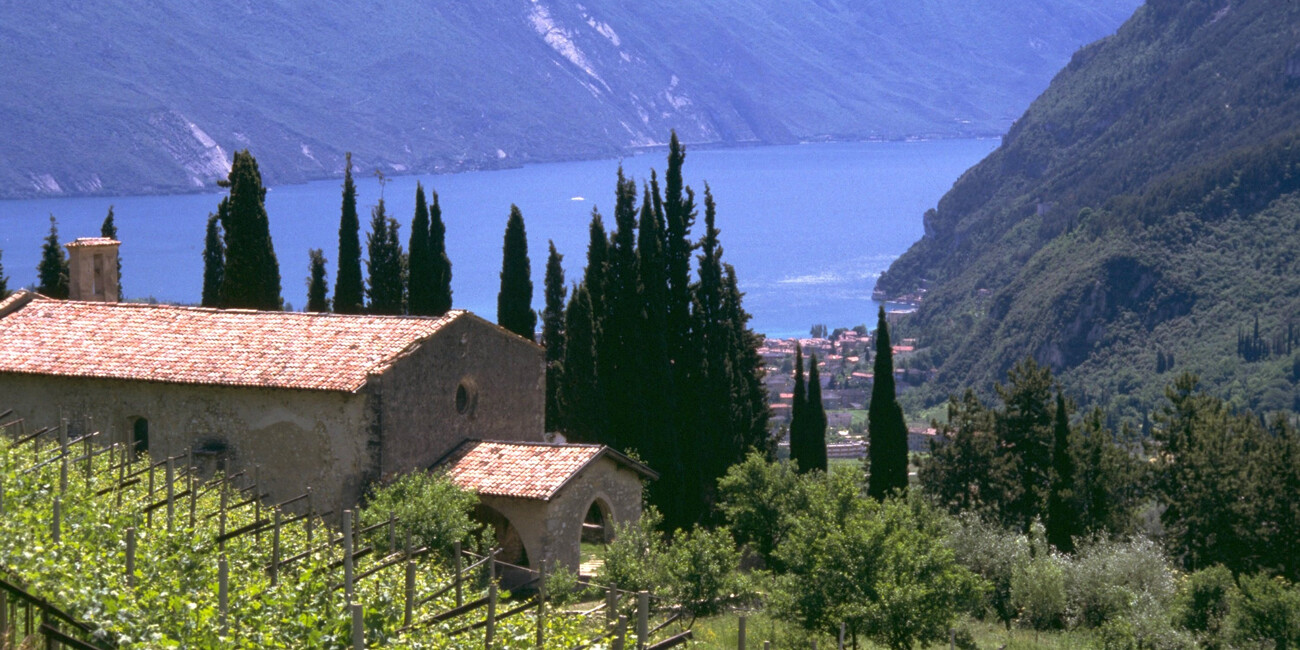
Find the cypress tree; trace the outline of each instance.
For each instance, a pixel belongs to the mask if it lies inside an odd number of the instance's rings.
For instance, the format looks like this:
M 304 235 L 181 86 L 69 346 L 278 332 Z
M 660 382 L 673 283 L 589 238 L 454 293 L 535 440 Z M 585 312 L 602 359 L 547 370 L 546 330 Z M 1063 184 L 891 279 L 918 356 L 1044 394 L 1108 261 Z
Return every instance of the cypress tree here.
M 545 306 L 542 316 L 543 326 L 542 341 L 545 348 L 546 370 L 546 431 L 560 431 L 561 425 L 560 385 L 563 368 L 565 333 L 565 316 L 564 309 L 567 290 L 565 284 L 562 262 L 563 256 L 558 253 L 552 240 L 550 241 L 544 282 Z
M 497 308 L 498 324 L 508 330 L 533 341 L 536 322 L 536 315 L 531 306 L 533 292 L 524 221 L 518 206 L 512 205 L 504 237 L 502 270 L 500 275 L 501 283 Z
M 409 242 L 409 310 L 412 315 L 433 315 L 433 297 L 435 286 L 434 267 L 430 247 L 430 217 L 422 184 L 417 182 L 415 198 L 415 209 Z
M 223 200 L 219 206 L 218 214 L 210 214 L 208 218 L 203 256 L 204 262 L 204 277 L 201 302 L 202 307 L 221 307 L 220 296 L 220 288 L 223 280 L 225 255 L 224 240 L 221 230 L 221 220 L 227 206 L 227 201 Z
M 324 256 L 322 249 L 309 249 L 308 301 L 305 309 L 309 312 L 328 312 L 330 307 L 327 292 L 328 291 L 325 266 L 327 261 Z
M 1046 530 L 1047 541 L 1063 553 L 1073 552 L 1074 547 L 1073 540 L 1081 514 L 1074 506 L 1073 488 L 1075 479 L 1075 469 L 1066 401 L 1058 386 L 1053 421 L 1053 432 L 1054 442 L 1052 454 L 1053 475 L 1047 503 Z
M 446 251 L 445 230 L 438 194 L 435 190 L 431 195 L 432 201 L 429 207 L 429 254 L 431 262 L 431 284 L 432 288 L 430 310 L 431 315 L 440 316 L 445 314 L 452 308 L 452 266 Z
M 805 448 L 808 428 L 807 413 L 807 390 L 804 374 L 804 363 L 801 344 L 796 343 L 796 351 L 794 368 L 795 378 L 791 411 L 791 421 L 789 427 L 789 443 L 791 459 L 796 463 L 798 471 L 805 472 L 810 469 L 804 465 L 807 461 Z
M 101 236 L 109 239 L 118 240 L 118 234 L 114 219 L 114 207 L 110 205 L 107 215 L 101 225 Z M 119 250 L 119 255 L 117 259 L 118 295 L 120 300 L 123 295 L 122 290 L 121 258 Z
M 344 314 L 361 314 L 364 308 L 364 290 L 361 267 L 360 225 L 357 210 L 357 197 L 352 175 L 351 152 L 346 154 L 346 165 L 342 196 L 342 202 L 339 237 L 338 267 L 334 295 L 334 312 Z
M 604 400 L 597 369 L 596 350 L 596 334 L 590 297 L 585 284 L 579 284 L 572 294 L 565 312 L 565 342 L 560 397 L 564 433 L 574 442 L 598 442 L 604 439 L 606 428 Z
M 869 495 L 876 500 L 882 500 L 893 492 L 906 490 L 908 481 L 907 430 L 902 411 L 896 399 L 892 350 L 884 308 L 880 306 L 878 316 L 878 326 L 876 332 L 876 356 L 873 368 L 874 376 L 872 395 L 868 416 L 869 446 Z
M 387 217 L 382 197 L 372 211 L 371 230 L 367 238 L 368 262 L 368 281 L 367 294 L 369 301 L 367 308 L 368 313 L 380 315 L 399 315 L 403 313 L 404 286 L 402 253 L 398 233 L 399 226 L 395 219 Z
M 63 248 L 59 243 L 57 227 L 55 217 L 51 214 L 49 218 L 50 222 L 50 229 L 42 248 L 42 258 L 37 267 L 38 275 L 38 292 L 50 298 L 67 299 L 69 295 L 69 275 L 68 262 Z
M 593 322 L 599 330 L 607 316 L 605 296 L 608 283 L 609 249 L 609 240 L 599 211 L 593 207 L 589 230 L 589 243 L 587 251 L 587 262 L 582 283 L 588 293 Z
M 264 204 L 265 191 L 256 161 L 246 149 L 235 154 L 227 181 L 229 189 L 229 202 L 223 226 L 226 254 L 224 272 L 220 293 L 222 306 L 226 308 L 243 308 L 265 310 L 279 310 L 282 306 L 280 273 L 270 235 L 268 219 Z
M 3 264 L 0 262 L 0 301 L 8 297 L 10 293 L 7 286 L 8 279 L 5 275 L 3 269 Z M 0 257 L 2 257 L 2 251 L 0 251 Z
M 744 309 L 742 303 L 743 294 L 739 289 L 737 277 L 732 265 L 724 263 L 723 308 L 723 326 L 729 331 L 728 360 L 727 365 L 731 381 L 729 391 L 732 435 L 729 461 L 721 469 L 717 476 L 721 476 L 730 465 L 740 462 L 751 450 L 771 456 L 773 450 L 768 431 L 770 412 L 767 402 L 767 391 L 764 384 L 765 364 L 758 351 L 765 338 L 747 327 L 751 317 Z
M 823 472 L 827 472 L 827 455 L 825 438 L 827 429 L 827 420 L 822 399 L 817 356 L 813 353 L 810 357 L 806 406 L 806 421 L 804 461 L 799 464 L 803 471 L 819 470 Z
M 1012 497 L 1007 506 L 1010 521 L 1028 531 L 1034 519 L 1042 514 L 1047 503 L 1052 481 L 1053 445 L 1052 382 L 1050 370 L 1037 364 L 1032 358 L 1027 358 L 1014 365 L 1008 373 L 1008 384 L 995 387 L 1003 403 L 995 421 L 998 433 L 1005 448 L 1013 452 L 1005 455 L 1005 469 L 1019 481 L 1007 491 Z
M 694 393 L 688 386 L 687 377 L 691 369 L 698 365 L 692 343 L 692 291 L 690 273 L 693 244 L 690 240 L 690 232 L 695 219 L 694 193 L 683 181 L 682 169 L 686 153 L 673 130 L 670 139 L 670 146 L 665 177 L 665 194 L 663 202 L 665 251 L 668 285 L 667 321 L 669 346 L 675 365 L 683 415 L 695 411 L 690 405 L 690 398 Z

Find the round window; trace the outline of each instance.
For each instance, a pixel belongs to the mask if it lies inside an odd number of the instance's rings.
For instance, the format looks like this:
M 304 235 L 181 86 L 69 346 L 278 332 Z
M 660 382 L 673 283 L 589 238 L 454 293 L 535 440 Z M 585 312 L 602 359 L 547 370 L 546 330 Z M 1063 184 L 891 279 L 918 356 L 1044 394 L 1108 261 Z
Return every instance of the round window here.
M 473 385 L 468 381 L 463 381 L 457 386 L 455 397 L 455 407 L 458 414 L 467 415 L 473 412 L 476 400 L 476 395 Z

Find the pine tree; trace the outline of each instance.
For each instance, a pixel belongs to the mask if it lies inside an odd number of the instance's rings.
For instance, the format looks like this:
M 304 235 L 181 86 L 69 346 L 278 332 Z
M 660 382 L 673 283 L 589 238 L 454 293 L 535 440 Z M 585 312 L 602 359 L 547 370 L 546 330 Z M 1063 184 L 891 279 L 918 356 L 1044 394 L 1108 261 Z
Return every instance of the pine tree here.
M 57 226 L 55 218 L 51 213 L 50 218 L 50 229 L 42 249 L 42 258 L 37 268 L 38 274 L 38 292 L 50 298 L 65 299 L 69 298 L 69 275 L 68 262 L 63 247 L 59 244 Z
M 8 279 L 5 275 L 3 269 L 3 264 L 0 262 L 0 301 L 8 297 L 10 293 L 7 286 Z M 2 251 L 0 251 L 0 256 L 2 256 Z
M 1058 386 L 1053 419 L 1053 439 L 1052 462 L 1053 470 L 1051 487 L 1049 491 L 1045 524 L 1047 541 L 1062 552 L 1069 553 L 1074 549 L 1073 537 L 1080 532 L 1076 529 L 1081 515 L 1074 506 L 1075 469 L 1066 401 Z
M 243 308 L 265 310 L 278 310 L 282 307 L 281 278 L 270 234 L 268 219 L 264 204 L 265 190 L 257 163 L 247 150 L 235 153 L 230 172 L 226 182 L 229 188 L 228 206 L 222 226 L 225 238 L 225 265 L 220 294 L 221 306 L 225 308 Z
M 1019 478 L 1019 484 L 1013 487 L 1014 497 L 1007 506 L 1010 521 L 1027 532 L 1034 519 L 1042 514 L 1046 506 L 1051 483 L 1053 457 L 1052 380 L 1050 370 L 1037 364 L 1031 357 L 1016 363 L 1008 373 L 1008 384 L 996 387 L 1004 406 L 995 422 L 1001 442 L 1011 453 L 1002 455 L 1007 462 L 1007 471 Z
M 381 315 L 399 315 L 403 314 L 404 282 L 404 273 L 401 247 L 398 232 L 399 226 L 396 220 L 387 216 L 384 202 L 382 197 L 372 211 L 371 230 L 367 238 L 368 261 L 367 313 Z
M 524 220 L 518 206 L 512 205 L 505 233 L 503 247 L 503 264 L 500 276 L 501 282 L 497 308 L 498 324 L 508 330 L 533 341 L 536 322 L 536 315 L 531 306 L 533 291 Z
M 435 270 L 430 248 L 430 219 L 424 190 L 421 183 L 417 182 L 414 217 L 412 221 L 408 252 L 409 258 L 409 310 L 412 315 L 434 315 L 433 307 L 435 286 Z
M 339 237 L 338 267 L 333 302 L 334 312 L 344 314 L 361 314 L 364 308 L 364 289 L 361 262 L 360 226 L 357 210 L 357 197 L 352 175 L 351 152 L 346 154 L 346 165 L 342 196 L 342 202 Z
M 893 493 L 907 490 L 908 479 L 908 458 L 906 422 L 896 399 L 892 350 L 884 308 L 880 306 L 876 334 L 876 356 L 873 368 L 874 377 L 872 395 L 868 416 L 869 450 L 869 493 L 872 498 L 881 500 Z
M 114 207 L 110 205 L 107 215 L 101 225 L 101 237 L 118 240 L 118 234 L 114 219 Z M 119 301 L 124 294 L 122 291 L 121 257 L 119 252 L 117 263 L 118 293 Z
M 224 240 L 221 230 L 221 220 L 227 206 L 227 201 L 223 200 L 219 206 L 219 212 L 215 214 L 210 214 L 208 218 L 203 256 L 204 262 L 204 276 L 201 303 L 204 307 L 220 307 L 220 288 L 223 280 L 225 256 Z
M 791 419 L 789 427 L 789 444 L 791 460 L 796 463 L 798 471 L 803 472 L 810 471 L 805 465 L 807 461 L 807 454 L 805 450 L 807 445 L 808 419 L 807 387 L 804 375 L 804 362 L 801 345 L 797 342 L 794 367 L 795 377 L 791 410 Z
M 565 318 L 564 307 L 567 292 L 562 264 L 563 256 L 559 254 L 552 240 L 549 244 L 548 256 L 544 281 L 545 307 L 542 316 L 543 325 L 542 342 L 545 347 L 546 371 L 546 431 L 558 431 L 561 427 L 560 385 L 562 380 L 565 336 Z
M 827 429 L 827 419 L 822 399 L 817 356 L 813 353 L 810 357 L 806 406 L 806 421 L 804 461 L 799 464 L 806 471 L 817 470 L 827 472 L 827 455 L 825 438 Z
M 328 312 L 330 308 L 329 300 L 327 294 L 328 289 L 326 277 L 326 260 L 321 249 L 309 249 L 309 255 L 308 300 L 306 308 L 307 312 Z

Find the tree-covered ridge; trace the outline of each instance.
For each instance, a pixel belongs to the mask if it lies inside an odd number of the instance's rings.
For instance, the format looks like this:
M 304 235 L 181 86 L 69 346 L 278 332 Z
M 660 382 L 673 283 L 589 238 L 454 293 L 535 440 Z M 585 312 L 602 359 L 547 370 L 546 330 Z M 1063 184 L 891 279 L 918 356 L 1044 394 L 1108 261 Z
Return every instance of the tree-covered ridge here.
M 1300 10 L 1288 3 L 1148 3 L 1115 35 L 1083 49 L 1014 126 L 999 149 L 969 171 L 925 218 L 926 234 L 881 277 L 878 287 L 893 295 L 929 288 L 914 322 L 939 369 L 939 388 L 927 396 L 935 400 L 963 385 L 985 387 L 1026 352 L 1056 370 L 1070 391 L 1086 402 L 1108 404 L 1134 416 L 1159 399 L 1157 370 L 1193 370 L 1211 387 L 1241 404 L 1265 409 L 1292 408 L 1299 396 L 1289 359 L 1277 354 L 1256 363 L 1234 358 L 1233 335 L 1259 317 L 1265 338 L 1285 333 L 1298 309 L 1300 213 L 1297 209 L 1300 100 L 1300 66 L 1287 31 L 1300 20 Z

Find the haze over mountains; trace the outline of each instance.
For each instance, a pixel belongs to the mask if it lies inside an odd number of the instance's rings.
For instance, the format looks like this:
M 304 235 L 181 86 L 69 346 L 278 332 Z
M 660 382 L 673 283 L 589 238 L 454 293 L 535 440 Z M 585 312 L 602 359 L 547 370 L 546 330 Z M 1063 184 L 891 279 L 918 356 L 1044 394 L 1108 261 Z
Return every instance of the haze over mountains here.
M 965 174 L 926 218 L 926 234 L 880 278 L 878 287 L 894 295 L 929 287 L 914 323 L 940 376 L 934 399 L 966 386 L 989 387 L 1015 361 L 1029 354 L 1060 373 L 1072 394 L 1132 416 L 1155 403 L 1176 372 L 1191 371 L 1238 407 L 1300 410 L 1300 50 L 1300 6 L 1283 0 L 1211 1 L 1151 0 L 1114 35 L 1080 51 L 1009 132 L 1000 148 Z
M 1078 47 L 1113 31 L 1137 6 L 1137 0 L 1011 0 L 993 3 L 929 0 L 899 4 L 816 0 L 684 3 L 655 0 L 628 4 L 611 0 L 483 0 L 472 2 L 299 3 L 216 0 L 205 3 L 7 3 L 0 39 L 7 85 L 0 97 L 0 197 L 183 191 L 205 188 L 224 175 L 232 151 L 251 147 L 269 184 L 341 175 L 344 151 L 353 150 L 358 168 L 400 173 L 483 168 L 579 157 L 614 156 L 631 148 L 662 144 L 673 127 L 687 143 L 783 143 L 804 140 L 1000 135 Z

